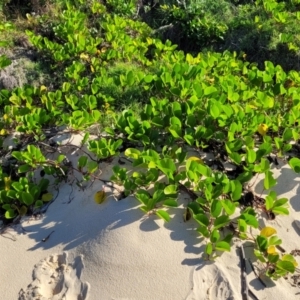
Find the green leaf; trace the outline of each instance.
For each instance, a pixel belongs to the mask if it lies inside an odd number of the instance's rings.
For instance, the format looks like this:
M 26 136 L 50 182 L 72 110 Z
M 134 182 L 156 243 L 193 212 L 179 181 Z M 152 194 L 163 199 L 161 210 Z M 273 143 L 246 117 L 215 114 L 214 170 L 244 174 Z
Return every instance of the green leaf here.
M 276 267 L 280 269 L 284 270 L 288 272 L 293 273 L 295 272 L 295 267 L 293 263 L 289 261 L 279 261 L 276 263 Z
M 219 251 L 223 251 L 223 252 L 225 251 L 230 252 L 230 244 L 224 241 L 219 241 L 221 242 L 217 242 L 215 246 L 215 249 Z
M 14 209 L 10 209 L 6 211 L 5 214 L 5 218 L 7 219 L 11 219 L 15 217 L 16 215 L 16 211 Z
M 268 246 L 268 241 L 266 237 L 262 236 L 258 235 L 260 236 L 257 236 L 256 240 L 258 247 L 261 252 L 265 252 L 267 250 Z
M 271 236 L 269 239 L 269 246 L 275 245 L 279 245 L 282 244 L 282 240 L 277 237 L 279 236 Z
M 277 200 L 276 200 L 273 206 L 273 207 L 286 206 L 286 205 L 288 201 L 288 199 L 286 198 L 282 198 Z
M 267 190 L 276 185 L 277 181 L 274 179 L 273 174 L 270 170 L 267 170 L 266 172 L 265 170 L 264 186 L 265 190 L 266 188 Z
M 24 186 L 19 182 L 14 182 L 13 181 L 12 186 L 15 190 L 19 192 L 23 190 L 24 188 Z
M 26 192 L 22 192 L 22 194 L 21 194 L 23 202 L 28 206 L 30 206 L 34 201 L 34 199 L 31 194 L 30 194 Z
M 220 237 L 220 234 L 218 230 L 214 229 L 211 234 L 210 237 L 210 241 L 213 243 L 217 243 L 215 242 L 219 241 Z
M 279 259 L 279 255 L 277 254 L 268 254 L 267 258 L 270 263 L 276 263 Z
M 204 89 L 204 95 L 206 96 L 214 93 L 218 90 L 213 86 L 209 86 Z
M 233 214 L 235 211 L 236 207 L 235 204 L 230 200 L 226 199 L 221 201 L 220 201 L 225 211 L 229 216 Z
M 216 199 L 212 201 L 211 208 L 211 215 L 215 218 L 217 218 L 220 214 L 222 210 L 222 205 L 220 200 Z
M 292 169 L 297 173 L 300 173 L 300 159 L 296 158 L 293 158 L 289 160 L 289 164 Z
M 67 157 L 65 156 L 66 155 L 60 154 L 56 160 L 58 164 L 59 162 L 59 165 L 62 161 L 63 163 L 63 160 Z
M 164 201 L 163 204 L 164 206 L 173 207 L 178 207 L 178 204 L 176 200 L 170 199 L 168 199 Z
M 233 201 L 236 201 L 240 199 L 241 197 L 243 187 L 241 183 L 239 182 L 241 181 L 235 180 L 233 181 L 232 182 L 232 197 Z
M 265 200 L 266 208 L 267 210 L 271 210 L 273 206 L 274 202 L 273 198 L 269 195 L 268 195 Z
M 180 138 L 182 133 L 181 131 L 181 127 L 177 125 L 171 125 L 169 128 L 170 133 L 172 134 L 174 138 Z
M 44 203 L 43 202 L 42 200 L 38 200 L 35 202 L 35 206 L 33 207 L 37 208 L 42 207 Z
M 133 148 L 128 148 L 126 149 L 124 154 L 128 157 L 133 159 L 137 159 L 141 156 L 141 152 L 137 149 Z
M 164 190 L 164 194 L 167 195 L 172 195 L 177 194 L 177 186 L 175 185 L 169 185 L 165 187 Z
M 157 210 L 156 213 L 156 215 L 165 221 L 168 222 L 170 221 L 170 216 L 166 211 L 162 210 Z
M 274 207 L 272 210 L 273 213 L 278 214 L 285 215 L 289 215 L 289 210 L 287 208 L 279 206 L 280 207 Z
M 150 74 L 147 75 L 143 78 L 146 83 L 151 83 L 153 79 L 153 76 Z
M 283 135 L 283 139 L 285 142 L 291 140 L 293 137 L 293 132 L 291 128 L 285 128 Z
M 89 173 L 91 174 L 95 172 L 98 168 L 98 166 L 97 162 L 93 161 L 89 161 L 87 164 L 87 168 Z
M 250 164 L 254 163 L 256 159 L 256 153 L 253 149 L 249 149 L 247 150 L 246 159 L 247 163 Z
M 259 259 L 258 260 L 264 263 L 266 262 L 266 260 L 260 251 L 255 249 L 254 252 L 255 256 Z
M 219 217 L 214 221 L 214 228 L 216 229 L 226 226 L 230 221 L 229 217 L 227 215 L 223 215 Z
M 184 138 L 188 145 L 192 146 L 194 144 L 194 140 L 195 141 L 193 136 L 191 135 L 186 135 L 188 134 L 184 135 Z
M 12 151 L 12 156 L 16 158 L 17 160 L 22 161 L 23 161 L 23 157 L 22 153 L 18 151 L 14 151 L 13 153 Z
M 209 225 L 209 221 L 208 217 L 204 214 L 196 214 L 198 215 L 194 215 L 194 219 L 201 225 L 207 226 Z
M 203 213 L 203 211 L 200 207 L 196 202 L 190 202 L 187 206 L 187 208 L 191 210 L 194 216 L 195 215 L 196 215 L 200 213 Z
M 158 168 L 171 179 L 175 179 L 173 177 L 174 172 L 176 171 L 176 167 L 174 162 L 173 160 L 168 158 L 164 158 L 156 162 Z
M 201 235 L 207 238 L 209 238 L 210 234 L 207 228 L 207 226 L 202 226 L 204 225 L 200 226 L 197 230 Z
M 247 222 L 246 224 L 245 220 L 241 219 L 238 219 L 238 230 L 243 233 L 245 233 L 247 230 Z
M 27 164 L 23 164 L 25 165 L 21 165 L 18 169 L 18 173 L 25 173 L 31 170 L 31 166 Z
M 78 167 L 81 168 L 85 167 L 86 165 L 88 160 L 87 156 L 81 156 L 78 160 Z
M 213 251 L 213 247 L 212 243 L 209 243 L 206 245 L 205 252 L 207 255 L 211 255 Z
M 240 218 L 244 220 L 245 220 L 246 224 L 255 228 L 258 228 L 258 221 L 256 217 L 252 215 L 247 213 L 243 213 Z
M 289 254 L 285 254 L 282 256 L 282 260 L 284 261 L 288 261 L 292 262 L 296 267 L 297 265 L 297 263 L 293 255 Z
M 210 112 L 211 116 L 215 119 L 217 119 L 220 114 L 220 111 L 217 105 L 215 104 L 211 104 L 210 108 Z

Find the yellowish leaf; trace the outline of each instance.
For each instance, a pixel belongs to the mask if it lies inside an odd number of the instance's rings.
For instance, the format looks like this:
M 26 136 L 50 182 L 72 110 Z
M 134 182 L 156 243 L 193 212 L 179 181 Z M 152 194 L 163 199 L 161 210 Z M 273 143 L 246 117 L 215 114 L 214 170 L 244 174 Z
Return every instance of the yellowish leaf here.
M 8 132 L 4 129 L 1 129 L 0 134 L 1 135 L 6 135 L 7 133 Z
M 5 189 L 6 191 L 10 190 L 11 182 L 11 178 L 9 177 L 4 177 Z
M 266 135 L 266 134 L 268 130 L 268 126 L 265 124 L 260 124 L 258 127 L 257 132 L 258 130 L 259 134 L 263 136 Z
M 4 113 L 3 118 L 6 122 L 8 120 L 8 116 L 9 115 L 5 114 Z
M 270 227 L 265 227 L 261 230 L 260 235 L 265 237 L 269 237 L 277 233 L 277 232 L 274 228 Z
M 106 197 L 106 194 L 104 190 L 96 192 L 95 197 L 94 195 L 94 199 L 97 204 L 101 204 L 105 201 Z
M 19 215 L 22 216 L 26 215 L 27 211 L 27 207 L 23 205 L 20 209 L 19 211 Z
M 47 87 L 43 85 L 40 86 L 40 91 L 43 92 L 43 91 L 47 91 Z
M 94 67 L 91 65 L 90 68 L 92 73 L 96 72 L 95 71 Z
M 272 246 L 268 247 L 267 252 L 269 254 L 277 254 L 276 248 L 273 244 Z
M 45 193 L 47 194 L 43 194 L 42 197 L 42 201 L 47 202 L 51 201 L 53 197 L 54 196 L 50 193 Z
M 83 53 L 81 53 L 80 56 L 81 59 L 84 60 L 88 60 L 89 58 L 89 56 L 87 54 Z
M 186 160 L 195 161 L 199 163 L 202 164 L 204 163 L 202 159 L 198 157 L 193 156 L 191 157 L 190 157 Z

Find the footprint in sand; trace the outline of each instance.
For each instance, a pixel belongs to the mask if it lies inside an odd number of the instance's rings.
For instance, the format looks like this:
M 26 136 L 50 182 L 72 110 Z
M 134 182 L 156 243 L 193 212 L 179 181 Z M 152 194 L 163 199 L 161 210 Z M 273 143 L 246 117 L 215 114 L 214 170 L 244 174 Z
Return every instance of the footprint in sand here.
M 209 264 L 211 265 L 206 265 L 200 269 L 196 267 L 193 272 L 192 276 L 193 284 L 193 289 L 191 293 L 187 296 L 186 300 L 231 300 L 240 299 L 237 297 L 235 292 L 225 273 L 215 264 Z
M 27 287 L 25 291 L 22 288 L 19 294 L 19 300 L 86 300 L 88 295 L 89 283 L 83 283 L 80 279 L 82 271 L 84 267 L 83 263 L 82 256 L 76 257 L 72 263 L 67 263 L 67 253 L 65 252 L 62 254 L 52 255 L 40 261 L 35 267 L 33 271 L 33 281 Z

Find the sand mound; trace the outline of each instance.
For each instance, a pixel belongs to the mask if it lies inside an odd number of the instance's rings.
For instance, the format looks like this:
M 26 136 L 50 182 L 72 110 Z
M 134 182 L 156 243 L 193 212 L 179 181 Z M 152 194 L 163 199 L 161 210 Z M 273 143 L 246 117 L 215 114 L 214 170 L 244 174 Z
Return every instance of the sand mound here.
M 83 283 L 80 279 L 82 270 L 84 268 L 82 256 L 77 256 L 72 263 L 67 263 L 67 251 L 61 254 L 52 255 L 42 260 L 34 267 L 33 274 L 33 280 L 31 284 L 29 284 L 26 290 L 21 289 L 19 293 L 19 300 L 44 300 L 48 299 L 55 300 L 83 300 L 87 299 L 88 291 L 89 287 L 88 283 Z

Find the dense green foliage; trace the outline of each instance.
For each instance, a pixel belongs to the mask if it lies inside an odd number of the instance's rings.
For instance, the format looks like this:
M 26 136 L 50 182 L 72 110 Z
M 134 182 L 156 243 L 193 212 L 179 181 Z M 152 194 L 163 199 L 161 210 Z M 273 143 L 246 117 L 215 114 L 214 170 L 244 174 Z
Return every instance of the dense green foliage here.
M 0 202 L 8 220 L 27 213 L 49 201 L 49 195 L 45 194 L 49 182 L 44 178 L 37 185 L 32 182 L 33 172 L 38 168 L 48 175 L 65 179 L 69 167 L 62 154 L 55 161 L 47 160 L 40 148 L 46 141 L 46 130 L 65 125 L 69 130 L 87 132 L 82 142 L 97 159 L 85 155 L 79 158 L 76 170 L 82 174 L 82 181 L 95 178 L 100 162 L 118 155 L 122 146 L 135 172 L 130 172 L 122 166 L 115 165 L 112 180 L 123 186 L 125 195 L 134 195 L 141 204 L 141 209 L 148 214 L 154 213 L 166 221 L 171 220 L 167 207 L 177 207 L 178 193 L 186 192 L 192 198 L 185 208 L 185 220 L 192 216 L 199 225 L 198 232 L 207 243 L 205 255 L 212 260 L 219 251 L 230 251 L 233 234 L 244 240 L 251 240 L 257 247 L 255 253 L 259 260 L 266 263 L 266 274 L 275 279 L 295 270 L 294 257 L 280 256 L 273 247 L 281 243 L 272 229 L 262 229 L 254 240 L 248 233 L 249 228 L 259 229 L 256 206 L 244 203 L 248 182 L 257 174 L 264 174 L 264 188 L 269 193 L 261 207 L 269 218 L 288 214 L 288 198 L 277 199 L 277 195 L 269 189 L 277 183 L 273 176 L 270 160 L 287 156 L 299 139 L 300 91 L 300 76 L 296 70 L 287 71 L 270 61 L 265 61 L 262 68 L 246 60 L 247 48 L 239 47 L 246 53 L 205 51 L 193 55 L 180 50 L 169 41 L 162 42 L 148 25 L 133 19 L 136 7 L 134 1 L 107 1 L 106 5 L 92 1 L 60 1 L 46 13 L 35 16 L 28 15 L 24 26 L 28 38 L 41 59 L 49 63 L 56 81 L 52 90 L 46 85 L 35 87 L 29 85 L 9 90 L 0 91 L 0 105 L 1 113 L 0 134 L 4 137 L 15 132 L 23 133 L 20 142 L 25 138 L 35 144 L 13 152 L 12 157 L 17 160 L 16 169 L 2 170 L 0 181 Z M 264 31 L 272 30 L 274 40 L 268 39 L 268 48 L 276 44 L 276 39 L 293 51 L 298 51 L 298 32 L 286 32 L 296 26 L 299 15 L 295 9 L 297 2 L 279 2 L 268 0 L 241 4 L 221 1 L 222 15 L 217 5 L 209 1 L 187 3 L 181 6 L 160 5 L 164 18 L 159 25 L 179 22 L 184 35 L 200 48 L 225 47 L 230 35 L 246 38 L 235 30 L 247 30 L 251 26 L 264 37 Z M 88 127 L 97 123 L 107 135 L 95 140 L 89 140 Z M 199 158 L 202 151 L 208 151 L 216 155 L 213 162 Z M 300 172 L 300 160 L 295 157 L 288 162 L 296 172 Z M 4 56 L 0 58 L 0 68 L 6 67 L 10 62 Z M 236 171 L 230 173 L 223 165 L 227 160 Z M 244 40 L 244 46 L 254 47 Z

